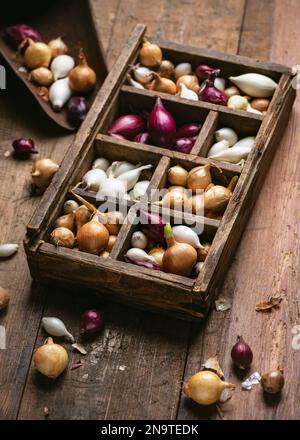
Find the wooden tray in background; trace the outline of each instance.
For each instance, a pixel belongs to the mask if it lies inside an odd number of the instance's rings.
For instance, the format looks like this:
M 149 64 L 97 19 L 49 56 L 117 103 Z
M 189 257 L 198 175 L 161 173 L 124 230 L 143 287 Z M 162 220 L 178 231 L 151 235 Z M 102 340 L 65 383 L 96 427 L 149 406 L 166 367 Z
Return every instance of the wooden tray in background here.
M 37 29 L 45 42 L 49 42 L 50 40 L 62 35 L 69 49 L 68 54 L 74 57 L 76 64 L 78 60 L 78 51 L 81 46 L 83 48 L 89 63 L 95 71 L 97 75 L 97 83 L 91 94 L 87 96 L 88 102 L 92 104 L 97 94 L 107 75 L 107 68 L 102 47 L 97 34 L 94 21 L 91 12 L 91 8 L 89 0 L 81 0 L 75 2 L 71 0 L 62 1 L 54 0 L 43 5 L 35 0 L 29 0 L 25 2 L 12 2 L 12 5 L 6 5 L 4 11 L 1 10 L 0 22 L 0 53 L 12 70 L 20 79 L 30 91 L 38 103 L 47 115 L 58 124 L 65 129 L 72 130 L 77 129 L 67 121 L 67 112 L 65 107 L 58 112 L 53 111 L 50 103 L 44 101 L 38 94 L 38 88 L 40 87 L 28 80 L 28 73 L 20 72 L 19 69 L 22 65 L 22 57 L 16 57 L 16 50 L 4 39 L 4 29 L 8 26 L 20 23 L 25 23 L 30 25 Z
M 160 41 L 164 57 L 175 62 L 190 61 L 194 67 L 202 62 L 222 68 L 222 74 L 229 76 L 251 71 L 266 74 L 278 82 L 278 86 L 265 116 L 232 110 L 228 108 L 198 101 L 189 101 L 178 97 L 150 91 L 136 89 L 124 84 L 129 63 L 135 63 L 145 30 L 145 25 L 138 25 L 106 80 L 88 118 L 84 123 L 53 181 L 45 193 L 37 210 L 28 225 L 25 246 L 32 277 L 40 281 L 74 284 L 93 289 L 103 295 L 142 307 L 170 314 L 183 319 L 198 320 L 205 316 L 214 298 L 230 264 L 234 253 L 288 119 L 295 97 L 295 91 L 292 87 L 292 72 L 288 67 L 249 59 L 238 56 L 230 56 L 201 49 Z M 49 237 L 55 219 L 61 215 L 63 204 L 70 190 L 91 166 L 93 160 L 99 156 L 104 156 L 112 160 L 126 160 L 157 164 L 149 188 L 164 188 L 168 167 L 178 163 L 188 168 L 211 162 L 215 180 L 225 184 L 233 175 L 238 175 L 239 179 L 233 195 L 221 220 L 196 217 L 204 226 L 204 238 L 214 239 L 201 272 L 195 280 L 158 271 L 153 271 L 123 262 L 123 256 L 129 245 L 129 238 L 135 226 L 123 224 L 109 260 L 73 249 L 57 248 L 49 243 Z M 184 123 L 187 116 L 191 123 L 199 120 L 204 122 L 203 126 L 191 154 L 184 154 L 148 145 L 115 139 L 106 135 L 107 130 L 116 116 L 131 109 L 151 109 L 157 95 L 161 96 L 164 104 L 178 120 Z M 207 152 L 213 142 L 214 131 L 220 126 L 229 126 L 235 129 L 239 136 L 256 135 L 255 145 L 243 167 L 206 159 Z M 178 212 L 171 211 L 171 218 L 177 218 Z M 133 215 L 134 207 L 130 207 L 129 215 Z

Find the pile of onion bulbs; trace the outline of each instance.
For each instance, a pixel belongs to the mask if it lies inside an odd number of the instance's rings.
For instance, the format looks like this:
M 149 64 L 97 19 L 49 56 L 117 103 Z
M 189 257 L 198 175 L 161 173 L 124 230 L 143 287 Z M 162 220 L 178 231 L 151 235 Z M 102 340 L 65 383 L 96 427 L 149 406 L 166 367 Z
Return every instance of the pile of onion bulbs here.
M 6 38 L 11 45 L 18 49 L 18 55 L 22 54 L 22 60 L 24 67 L 29 73 L 29 80 L 39 86 L 38 93 L 42 99 L 49 101 L 54 111 L 59 111 L 67 104 L 67 115 L 70 123 L 75 127 L 79 126 L 84 119 L 89 109 L 89 105 L 85 96 L 91 92 L 95 85 L 97 80 L 95 71 L 89 66 L 85 54 L 81 48 L 79 52 L 79 61 L 77 67 L 72 56 L 68 55 L 68 47 L 61 37 L 56 38 L 47 43 L 42 38 L 38 32 L 30 26 L 22 24 L 6 27 Z
M 131 236 L 130 247 L 124 256 L 126 262 L 153 270 L 160 270 L 165 272 L 188 277 L 193 277 L 197 276 L 203 265 L 209 251 L 211 244 L 207 242 L 201 244 L 198 234 L 194 229 L 185 225 L 176 225 L 172 227 L 170 224 L 166 224 L 161 216 L 141 209 L 140 212 L 140 226 Z
M 198 122 L 194 122 L 182 125 L 177 129 L 175 120 L 169 111 L 165 107 L 160 97 L 157 97 L 155 104 L 147 120 L 138 114 L 134 114 L 122 115 L 115 120 L 108 131 L 109 135 L 121 140 L 124 139 L 144 144 L 151 144 L 163 148 L 172 149 L 184 153 L 190 153 L 196 141 L 202 127 L 202 123 Z
M 209 66 L 205 64 L 193 65 L 188 62 L 181 62 L 177 65 L 172 60 L 164 59 L 162 49 L 156 44 L 152 43 L 145 39 L 140 49 L 138 63 L 135 65 L 131 65 L 127 79 L 130 85 L 137 88 L 150 90 L 179 96 L 185 99 L 204 101 L 219 105 L 227 106 L 236 110 L 245 110 L 260 114 L 265 114 L 270 103 L 270 98 L 274 93 L 277 83 L 267 76 L 255 73 L 249 73 L 237 76 L 231 76 L 227 79 L 220 77 L 221 70 L 213 66 Z

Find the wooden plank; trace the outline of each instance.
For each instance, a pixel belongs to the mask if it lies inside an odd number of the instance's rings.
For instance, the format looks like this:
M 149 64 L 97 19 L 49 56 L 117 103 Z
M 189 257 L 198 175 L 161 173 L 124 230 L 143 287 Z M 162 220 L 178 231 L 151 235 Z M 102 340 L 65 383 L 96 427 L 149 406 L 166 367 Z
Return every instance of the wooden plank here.
M 285 133 L 270 167 L 238 250 L 220 293 L 220 297 L 226 297 L 233 301 L 232 309 L 227 312 L 212 312 L 202 332 L 195 335 L 192 342 L 185 375 L 186 379 L 198 370 L 202 362 L 214 352 L 219 351 L 226 378 L 237 385 L 237 389 L 231 402 L 220 407 L 224 419 L 299 419 L 299 407 L 296 403 L 297 395 L 295 384 L 299 383 L 299 373 L 297 366 L 298 352 L 292 348 L 292 327 L 299 322 L 299 248 L 298 244 L 299 230 L 299 205 L 297 185 L 299 178 L 299 100 L 298 98 Z M 276 1 L 249 1 L 244 23 L 245 39 L 242 32 L 241 47 L 246 55 L 254 55 L 257 49 L 260 58 L 270 59 L 291 65 L 298 63 L 297 49 L 287 42 L 299 40 L 299 2 Z M 249 373 L 256 371 L 264 372 L 283 364 L 287 383 L 281 397 L 266 399 L 257 385 L 249 394 L 241 390 L 239 378 L 233 370 L 230 357 L 230 350 L 236 339 L 237 334 L 242 334 L 254 352 L 254 361 Z M 177 418 L 186 419 L 219 418 L 220 414 L 213 408 L 199 408 L 183 396 Z M 278 293 L 283 294 L 283 302 L 278 310 L 266 315 L 255 312 L 255 304 L 261 300 Z
M 70 372 L 58 382 L 58 386 L 44 383 L 31 368 L 19 413 L 19 418 L 43 418 L 42 407 L 46 404 L 50 410 L 50 418 L 85 418 L 132 419 L 175 418 L 188 340 L 189 324 L 123 308 L 104 304 L 107 318 L 105 331 L 95 342 L 95 347 L 87 347 L 95 353 L 87 359 L 83 368 Z M 221 50 L 232 52 L 238 43 L 239 31 L 243 15 L 244 1 L 225 0 L 221 15 L 219 2 L 205 0 L 202 4 L 203 8 L 195 10 L 190 4 L 153 0 L 151 8 L 139 2 L 121 0 L 109 50 L 109 59 L 115 59 L 122 43 L 127 38 L 128 28 L 138 21 L 147 21 L 150 34 L 163 34 L 167 38 L 182 41 L 189 39 L 190 44 L 213 46 L 218 42 L 222 45 Z M 57 292 L 44 290 L 46 294 L 50 294 L 44 314 L 60 316 L 77 336 L 80 313 L 87 307 L 99 306 L 98 301 L 75 302 L 72 288 L 72 302 L 62 298 L 62 289 L 56 288 Z M 209 32 L 205 24 L 215 20 L 217 29 L 214 33 Z M 200 33 L 191 33 L 191 28 L 202 28 Z M 37 344 L 42 342 L 44 335 L 40 332 Z M 97 356 L 97 365 L 90 362 Z M 89 375 L 87 379 L 83 379 L 84 373 Z M 99 16 L 105 21 L 106 17 Z

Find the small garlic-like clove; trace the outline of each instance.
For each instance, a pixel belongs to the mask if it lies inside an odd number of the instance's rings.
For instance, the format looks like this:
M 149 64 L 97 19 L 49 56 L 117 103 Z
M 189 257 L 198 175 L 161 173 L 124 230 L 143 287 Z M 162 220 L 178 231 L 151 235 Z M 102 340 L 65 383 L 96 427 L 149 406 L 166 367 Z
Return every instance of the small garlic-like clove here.
M 215 131 L 215 137 L 217 142 L 224 140 L 228 141 L 230 147 L 234 145 L 238 140 L 238 138 L 237 134 L 233 129 L 228 127 L 224 127 Z
M 137 168 L 135 168 L 122 174 L 117 177 L 117 180 L 122 181 L 125 185 L 127 191 L 130 191 L 136 184 L 139 178 L 142 171 L 148 169 L 152 168 L 153 164 L 149 164 L 147 165 L 143 165 Z
M 229 142 L 227 140 L 223 139 L 212 145 L 212 146 L 208 152 L 207 155 L 207 157 L 211 157 L 229 148 L 230 148 Z
M 51 86 L 49 90 L 49 99 L 51 103 L 53 108 L 55 111 L 59 111 L 67 102 L 71 97 L 72 95 L 72 91 L 69 84 L 69 78 L 67 77 L 65 78 L 56 80 Z
M 252 148 L 253 147 L 245 146 L 234 146 L 230 148 L 229 148 L 211 156 L 209 157 L 212 159 L 218 160 L 231 163 L 238 164 L 242 159 L 246 159 Z
M 230 81 L 231 81 L 243 92 L 252 97 L 259 98 L 267 98 L 273 95 L 276 88 L 278 84 L 270 78 L 264 75 L 256 73 L 248 73 L 244 74 L 234 77 L 229 77 Z
M 137 66 L 132 66 L 133 73 L 136 80 L 140 84 L 146 84 L 151 82 L 153 78 L 153 74 L 151 70 L 148 67 L 142 66 L 139 64 L 135 65 Z
M 248 136 L 246 137 L 241 139 L 234 145 L 235 149 L 237 147 L 245 147 L 252 148 L 254 145 L 255 141 L 255 137 L 253 136 Z
M 13 255 L 18 251 L 19 247 L 19 245 L 17 244 L 3 244 L 1 245 L 0 246 L 0 258 L 7 258 Z
M 74 338 L 71 334 L 67 329 L 64 323 L 59 318 L 53 317 L 43 317 L 42 320 L 42 325 L 46 332 L 52 336 L 60 337 L 64 337 L 71 342 L 74 343 Z
M 108 177 L 112 177 L 116 178 L 125 173 L 126 172 L 133 170 L 141 166 L 141 162 L 136 165 L 126 161 L 114 161 L 108 168 L 106 171 Z
M 180 243 L 186 243 L 192 246 L 197 249 L 202 247 L 198 236 L 194 230 L 184 225 L 180 225 L 172 227 L 175 240 Z
M 144 87 L 140 82 L 136 81 L 132 78 L 130 74 L 127 74 L 127 79 L 130 85 L 136 88 L 140 89 L 144 89 Z

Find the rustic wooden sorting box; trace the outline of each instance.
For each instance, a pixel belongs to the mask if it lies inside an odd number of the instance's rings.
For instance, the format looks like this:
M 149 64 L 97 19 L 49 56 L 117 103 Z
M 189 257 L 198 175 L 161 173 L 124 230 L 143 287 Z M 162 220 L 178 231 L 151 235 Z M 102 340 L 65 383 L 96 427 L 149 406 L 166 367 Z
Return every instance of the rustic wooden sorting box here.
M 167 42 L 159 42 L 165 58 L 177 63 L 184 61 L 191 62 L 194 67 L 201 63 L 209 64 L 221 69 L 223 77 L 250 72 L 266 74 L 279 83 L 268 110 L 265 116 L 247 112 L 235 111 L 228 108 L 207 103 L 190 101 L 170 95 L 139 89 L 126 85 L 126 74 L 130 63 L 135 63 L 146 27 L 138 24 L 128 42 L 105 82 L 88 116 L 78 133 L 53 181 L 45 193 L 39 206 L 28 226 L 25 244 L 29 265 L 33 278 L 45 282 L 57 281 L 71 283 L 93 289 L 101 294 L 146 308 L 168 313 L 183 319 L 198 320 L 205 316 L 225 275 L 262 183 L 287 122 L 296 93 L 292 85 L 293 76 L 290 68 L 276 64 L 268 63 Z M 212 162 L 214 178 L 224 184 L 234 175 L 240 176 L 236 188 L 221 221 L 204 218 L 197 220 L 204 223 L 204 234 L 214 240 L 201 272 L 195 280 L 133 265 L 123 261 L 124 252 L 128 249 L 130 236 L 135 226 L 126 224 L 122 226 L 110 258 L 106 259 L 73 249 L 57 248 L 49 243 L 49 237 L 54 221 L 61 213 L 63 204 L 70 190 L 90 167 L 96 156 L 104 156 L 112 160 L 122 160 L 139 161 L 155 165 L 149 190 L 164 187 L 167 169 L 174 164 L 181 164 L 188 168 Z M 165 107 L 182 122 L 205 121 L 191 154 L 183 154 L 160 148 L 112 138 L 105 134 L 116 116 L 130 110 L 151 109 L 158 95 L 162 97 Z M 229 126 L 236 130 L 239 136 L 256 135 L 256 144 L 243 167 L 226 163 L 210 161 L 205 156 L 213 141 L 213 135 L 216 127 Z M 128 213 L 132 215 L 133 206 Z M 173 217 L 178 214 L 172 212 Z

